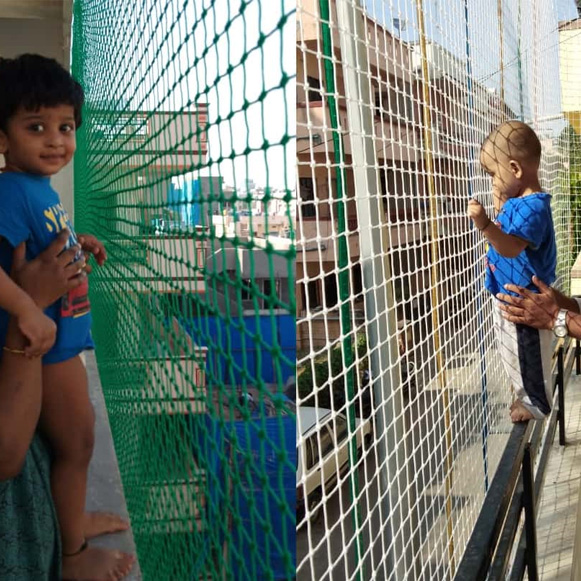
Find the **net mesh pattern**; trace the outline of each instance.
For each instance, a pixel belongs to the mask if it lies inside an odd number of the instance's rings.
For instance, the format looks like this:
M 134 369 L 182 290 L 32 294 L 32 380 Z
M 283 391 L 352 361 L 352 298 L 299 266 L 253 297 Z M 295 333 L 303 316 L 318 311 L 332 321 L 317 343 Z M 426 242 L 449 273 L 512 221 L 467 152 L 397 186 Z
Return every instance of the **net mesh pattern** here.
M 573 90 L 568 114 L 564 95 L 576 80 L 574 29 L 566 40 L 559 25 L 564 13 L 551 2 L 508 0 L 297 0 L 297 287 L 298 493 L 297 579 L 453 579 L 510 433 L 511 383 L 499 356 L 494 328 L 495 299 L 484 287 L 486 242 L 467 217 L 468 200 L 475 197 L 494 218 L 492 182 L 480 166 L 480 146 L 492 130 L 508 119 L 522 120 L 535 130 L 542 144 L 540 179 L 543 190 L 549 192 L 558 249 L 556 285 L 568 292 L 571 267 L 578 251 L 571 222 L 576 212 L 572 167 L 578 168 L 572 152 L 580 131 L 573 121 L 581 95 Z M 331 410 L 312 425 L 304 408 L 310 405 Z M 559 73 L 565 46 L 569 46 L 569 80 Z
M 295 407 L 284 395 L 285 384 L 295 375 L 294 218 L 294 180 L 291 157 L 294 153 L 294 5 L 287 1 L 238 0 L 76 0 L 74 4 L 72 70 L 86 92 L 83 123 L 78 131 L 74 178 L 76 230 L 94 234 L 106 244 L 109 260 L 92 274 L 90 286 L 98 364 L 143 578 L 152 580 L 219 579 L 291 579 L 295 571 Z

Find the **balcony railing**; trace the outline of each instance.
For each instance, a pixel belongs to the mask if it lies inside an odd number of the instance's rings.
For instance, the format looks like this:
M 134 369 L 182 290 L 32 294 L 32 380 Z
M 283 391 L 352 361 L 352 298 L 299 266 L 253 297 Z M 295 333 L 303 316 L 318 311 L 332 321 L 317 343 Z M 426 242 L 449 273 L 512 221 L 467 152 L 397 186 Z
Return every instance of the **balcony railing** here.
M 377 160 L 389 159 L 406 162 L 416 162 L 417 152 L 422 150 L 420 137 L 413 126 L 411 118 L 402 123 L 401 117 L 391 116 L 387 113 L 381 117 L 374 117 L 375 138 L 374 140 Z M 333 132 L 329 115 L 325 102 L 297 103 L 297 156 L 334 152 Z M 339 131 L 341 132 L 344 155 L 351 155 L 352 151 L 349 135 L 349 127 L 345 105 L 340 102 L 339 109 Z
M 159 293 L 186 292 L 204 293 L 206 288 L 205 283 L 205 244 L 200 238 L 177 234 L 165 236 L 165 235 L 148 238 L 115 240 L 111 242 L 112 252 L 118 259 L 110 264 L 106 276 L 128 283 L 134 292 L 155 292 Z
M 297 224 L 297 258 L 298 262 L 335 261 L 335 242 L 338 232 L 337 223 L 329 218 L 316 220 L 306 219 L 299 220 Z M 420 220 L 420 214 L 418 210 L 411 214 L 414 218 L 405 222 L 390 224 L 390 243 L 392 248 L 403 246 L 421 240 L 424 229 Z M 347 222 L 347 231 L 350 256 L 352 260 L 359 256 L 359 225 L 356 217 L 350 217 Z

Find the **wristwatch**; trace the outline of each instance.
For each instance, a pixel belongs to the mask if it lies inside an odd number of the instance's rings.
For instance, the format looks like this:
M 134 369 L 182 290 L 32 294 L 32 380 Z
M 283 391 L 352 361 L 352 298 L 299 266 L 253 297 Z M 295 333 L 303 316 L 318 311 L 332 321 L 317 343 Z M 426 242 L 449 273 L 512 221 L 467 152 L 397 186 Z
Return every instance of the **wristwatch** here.
M 568 331 L 566 319 L 568 311 L 564 309 L 560 309 L 553 325 L 553 331 L 556 337 L 561 338 L 568 336 Z

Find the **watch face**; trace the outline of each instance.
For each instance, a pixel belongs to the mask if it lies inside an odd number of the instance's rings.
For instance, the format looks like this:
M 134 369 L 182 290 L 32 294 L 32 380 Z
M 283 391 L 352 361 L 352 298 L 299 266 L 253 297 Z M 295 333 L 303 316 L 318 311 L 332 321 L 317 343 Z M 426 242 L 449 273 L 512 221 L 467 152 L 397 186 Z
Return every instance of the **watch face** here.
M 567 327 L 564 325 L 560 325 L 555 327 L 554 332 L 557 337 L 562 338 L 567 336 Z

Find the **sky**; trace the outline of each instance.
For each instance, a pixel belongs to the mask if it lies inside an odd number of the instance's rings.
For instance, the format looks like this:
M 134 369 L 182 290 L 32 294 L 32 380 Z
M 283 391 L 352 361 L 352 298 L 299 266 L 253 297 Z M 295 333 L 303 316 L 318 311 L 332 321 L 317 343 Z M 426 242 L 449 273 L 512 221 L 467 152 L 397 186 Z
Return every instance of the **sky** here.
M 222 77 L 209 96 L 209 114 L 211 126 L 209 134 L 209 152 L 212 159 L 229 155 L 233 151 L 238 154 L 234 162 L 221 164 L 221 172 L 226 181 L 241 186 L 248 177 L 258 185 L 294 189 L 294 144 L 291 138 L 285 150 L 280 144 L 284 136 L 294 137 L 296 122 L 295 96 L 296 58 L 294 37 L 295 31 L 295 0 L 271 0 L 267 2 L 255 0 L 249 3 L 244 17 L 232 18 L 236 11 L 228 11 L 228 6 L 237 3 L 227 0 L 214 0 L 212 4 L 214 25 L 220 37 L 213 50 L 215 58 L 206 59 L 205 68 L 210 79 L 216 70 Z M 248 145 L 254 150 L 262 147 L 268 141 L 267 151 L 256 151 L 247 155 L 240 155 Z M 233 113 L 232 120 L 214 125 L 217 115 L 223 118 Z M 258 43 L 261 35 L 269 35 L 260 49 L 252 50 Z M 278 24 L 285 14 L 289 17 L 281 29 Z M 284 89 L 279 86 L 286 75 L 288 79 Z M 228 65 L 235 65 L 232 73 L 227 75 Z M 225 28 L 230 21 L 232 25 L 226 33 Z M 244 55 L 248 55 L 247 61 L 240 63 Z
M 294 189 L 295 80 L 296 76 L 295 49 L 295 0 L 144 0 L 139 3 L 123 0 L 115 14 L 109 15 L 116 27 L 109 46 L 100 47 L 105 59 L 120 62 L 119 70 L 129 72 L 117 82 L 102 88 L 102 99 L 111 99 L 111 87 L 129 110 L 194 110 L 196 103 L 207 102 L 209 111 L 209 159 L 206 174 L 221 175 L 227 184 L 244 187 L 246 180 L 254 180 L 255 185 Z M 280 143 L 289 138 L 286 148 Z
M 558 12 L 559 16 L 559 20 L 569 20 L 577 18 L 577 13 L 576 4 L 574 0 L 558 0 L 557 3 Z
M 425 29 L 428 40 L 443 47 L 461 62 L 466 63 L 466 58 L 469 53 L 472 78 L 487 89 L 500 93 L 502 79 L 507 104 L 518 115 L 522 106 L 525 120 L 546 118 L 560 114 L 560 93 L 559 71 L 555 64 L 558 58 L 559 40 L 557 29 L 559 21 L 577 18 L 577 13 L 574 0 L 555 0 L 555 4 L 549 0 L 521 0 L 519 13 L 519 3 L 513 0 L 503 2 L 503 62 L 501 78 L 501 48 L 498 15 L 495 2 L 488 0 L 423 0 Z M 393 34 L 408 42 L 418 42 L 419 36 L 416 8 L 416 0 L 364 0 L 368 14 Z M 525 94 L 522 100 L 520 89 L 521 81 Z
M 196 102 L 207 102 L 209 109 L 209 166 L 203 173 L 222 176 L 226 183 L 242 188 L 248 179 L 260 186 L 294 189 L 296 43 L 295 22 L 296 0 L 144 0 L 138 4 L 125 0 L 114 20 L 126 19 L 126 30 L 137 30 L 135 48 L 129 51 L 122 31 L 104 50 L 123 65 L 119 69 L 135 72 L 121 81 L 120 88 L 129 107 L 142 110 L 171 110 L 194 109 Z M 490 0 L 466 0 L 469 14 L 469 42 L 474 78 L 491 89 L 499 87 L 499 47 L 490 44 L 490 31 L 498 27 L 496 11 L 490 9 Z M 466 59 L 466 29 L 458 24 L 464 22 L 465 0 L 423 0 L 428 38 L 444 47 L 459 59 Z M 371 16 L 393 33 L 410 42 L 418 41 L 415 0 L 362 0 Z M 517 3 L 506 1 L 504 61 L 510 64 L 506 69 L 507 99 L 512 107 L 517 107 L 516 68 L 518 22 L 531 23 L 530 0 L 521 0 L 522 15 L 511 13 L 509 7 Z M 526 82 L 537 91 L 535 102 L 544 103 L 547 116 L 558 92 L 558 70 L 545 70 L 542 77 L 529 67 L 522 71 Z M 549 0 L 538 0 L 537 35 L 547 39 L 546 54 L 558 49 L 555 43 L 557 22 Z M 557 0 L 558 20 L 575 18 L 576 12 L 574 0 Z M 520 45 L 525 54 L 531 54 L 532 47 Z M 280 142 L 286 138 L 290 140 L 285 148 Z M 532 38 L 525 29 L 522 38 Z
M 399 36 L 404 40 L 413 40 L 417 35 L 416 0 L 364 0 L 368 13 L 394 33 L 399 33 L 393 24 L 393 19 L 398 19 L 405 22 L 406 30 L 400 31 Z M 426 25 L 430 28 L 430 17 L 437 13 L 449 12 L 452 6 L 452 13 L 456 13 L 459 22 L 463 18 L 464 4 L 463 0 L 459 2 L 452 0 L 424 0 L 424 6 L 428 16 Z M 541 0 L 548 5 L 555 3 L 559 20 L 568 20 L 577 18 L 577 12 L 575 0 L 553 0 L 553 2 Z M 480 8 L 477 12 L 485 11 L 490 12 L 490 0 L 469 0 L 469 9 Z M 431 30 L 431 36 L 440 41 L 444 40 L 442 21 L 438 27 L 434 26 Z M 529 3 L 531 0 L 520 0 Z

